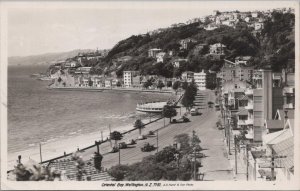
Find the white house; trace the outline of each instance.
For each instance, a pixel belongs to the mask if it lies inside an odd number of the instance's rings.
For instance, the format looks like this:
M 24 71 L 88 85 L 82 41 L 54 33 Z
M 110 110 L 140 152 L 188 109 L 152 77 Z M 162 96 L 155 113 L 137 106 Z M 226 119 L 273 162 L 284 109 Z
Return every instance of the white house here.
M 161 62 L 163 63 L 164 61 L 164 57 L 165 59 L 166 53 L 164 52 L 159 52 L 156 56 L 157 61 L 158 63 Z
M 255 30 L 260 30 L 264 28 L 264 24 L 261 22 L 255 22 L 254 25 Z
M 210 45 L 210 54 L 223 54 L 225 53 L 226 45 L 219 43 L 215 43 L 217 44 Z
M 206 74 L 203 69 L 202 72 L 196 73 L 194 73 L 194 80 L 196 84 L 198 89 L 201 90 L 205 90 L 206 88 Z
M 172 61 L 172 65 L 176 68 L 179 68 L 181 64 L 181 63 L 189 61 L 186 59 L 182 59 L 178 58 L 180 59 L 175 59 Z
M 148 52 L 148 57 L 156 58 L 156 56 L 160 51 L 161 53 L 161 49 L 155 48 L 151 49 L 149 49 Z

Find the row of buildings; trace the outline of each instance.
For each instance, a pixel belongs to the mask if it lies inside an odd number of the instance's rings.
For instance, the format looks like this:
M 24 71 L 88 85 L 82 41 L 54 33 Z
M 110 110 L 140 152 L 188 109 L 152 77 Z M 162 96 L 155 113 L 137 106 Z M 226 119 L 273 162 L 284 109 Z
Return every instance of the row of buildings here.
M 218 75 L 222 84 L 220 104 L 222 108 L 224 122 L 232 135 L 245 134 L 244 141 L 249 147 L 245 152 L 249 154 L 250 158 L 250 178 L 257 180 L 258 175 L 269 174 L 269 179 L 273 179 L 276 177 L 277 180 L 288 179 L 293 179 L 293 170 L 294 166 L 293 159 L 294 154 L 293 150 L 294 144 L 294 121 L 295 95 L 294 64 L 294 60 L 290 60 L 289 68 L 283 69 L 281 73 L 275 73 L 268 69 L 255 70 L 242 64 L 226 62 Z M 265 168 L 264 166 L 270 166 L 273 168 Z

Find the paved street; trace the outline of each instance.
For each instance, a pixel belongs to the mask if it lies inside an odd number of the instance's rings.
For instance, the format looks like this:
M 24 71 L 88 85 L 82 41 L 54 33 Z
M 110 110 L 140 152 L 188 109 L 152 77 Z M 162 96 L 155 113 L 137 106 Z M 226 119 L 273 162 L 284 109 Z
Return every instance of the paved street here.
M 149 130 L 155 130 L 160 127 L 158 139 L 159 150 L 164 147 L 172 144 L 174 136 L 183 133 L 187 133 L 191 135 L 193 130 L 195 130 L 201 141 L 201 146 L 205 149 L 203 152 L 207 157 L 202 160 L 203 167 L 200 168 L 200 172 L 205 174 L 204 180 L 233 180 L 232 171 L 229 163 L 224 145 L 222 132 L 215 127 L 219 112 L 217 112 L 212 108 L 207 108 L 207 107 L 201 110 L 202 115 L 198 116 L 190 116 L 191 122 L 187 123 L 169 124 L 169 119 L 164 120 L 167 127 L 163 128 L 164 121 L 162 120 L 149 125 L 143 130 L 143 134 L 147 134 Z M 148 142 L 156 146 L 157 142 L 156 136 L 149 137 L 145 140 L 138 141 L 137 144 L 126 149 L 122 149 L 120 154 L 121 164 L 131 164 L 135 162 L 141 161 L 143 157 L 156 153 L 156 150 L 149 152 L 141 152 L 141 148 L 144 142 Z M 110 167 L 118 164 L 119 160 L 119 153 L 110 153 L 104 155 L 102 166 L 105 168 L 110 168 Z M 215 97 L 212 92 L 206 91 L 204 93 L 205 97 L 204 104 L 210 101 L 214 102 Z M 96 147 L 86 150 L 83 154 L 85 159 L 89 159 L 96 150 Z M 104 143 L 100 148 L 100 153 L 106 153 L 111 150 L 110 143 Z M 134 138 L 138 138 L 138 131 L 134 131 L 124 137 L 123 140 Z M 181 113 L 182 115 L 186 109 L 182 109 Z M 178 110 L 178 116 L 180 113 Z

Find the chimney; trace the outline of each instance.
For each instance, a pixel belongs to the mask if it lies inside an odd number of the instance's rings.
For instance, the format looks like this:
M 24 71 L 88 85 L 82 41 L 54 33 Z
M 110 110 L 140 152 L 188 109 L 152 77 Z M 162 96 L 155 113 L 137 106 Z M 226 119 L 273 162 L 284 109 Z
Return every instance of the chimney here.
M 265 120 L 269 120 L 272 119 L 272 73 L 271 69 L 267 69 L 269 68 L 261 70 L 262 72 L 262 85 L 263 93 L 262 97 L 263 111 L 263 115 Z

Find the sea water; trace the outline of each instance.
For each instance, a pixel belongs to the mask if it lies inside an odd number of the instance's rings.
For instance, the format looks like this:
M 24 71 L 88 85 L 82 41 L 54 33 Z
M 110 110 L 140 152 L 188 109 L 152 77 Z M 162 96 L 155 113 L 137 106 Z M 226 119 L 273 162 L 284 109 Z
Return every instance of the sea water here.
M 99 141 L 101 137 L 101 131 L 107 136 L 110 125 L 111 131 L 116 130 L 123 131 L 134 126 L 132 125 L 137 118 L 148 118 L 150 116 L 138 114 L 135 109 L 138 102 L 153 101 L 165 101 L 169 99 L 171 95 L 144 93 L 136 93 L 114 92 L 110 91 L 102 92 L 66 91 L 50 90 L 46 88 L 50 81 L 39 81 L 29 76 L 34 73 L 46 72 L 46 66 L 8 66 L 8 108 L 7 112 L 8 118 L 8 153 L 13 153 L 37 147 L 40 143 L 45 144 L 79 136 L 89 134 L 99 135 Z M 74 147 L 78 146 L 75 142 Z

